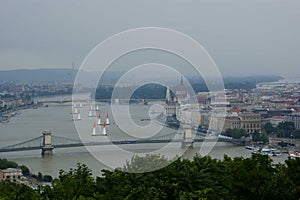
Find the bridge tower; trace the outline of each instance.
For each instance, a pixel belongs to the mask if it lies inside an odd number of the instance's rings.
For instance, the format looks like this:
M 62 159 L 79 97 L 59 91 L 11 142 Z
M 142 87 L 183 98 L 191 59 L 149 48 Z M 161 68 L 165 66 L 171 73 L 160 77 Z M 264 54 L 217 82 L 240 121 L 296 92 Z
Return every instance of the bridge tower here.
M 182 149 L 189 148 L 193 148 L 193 143 L 192 130 L 190 126 L 188 125 L 184 125 L 183 128 L 184 130 L 182 143 L 181 147 Z
M 42 156 L 51 155 L 52 155 L 54 147 L 52 145 L 51 135 L 51 131 L 50 130 L 46 130 L 42 132 L 43 136 L 42 151 Z

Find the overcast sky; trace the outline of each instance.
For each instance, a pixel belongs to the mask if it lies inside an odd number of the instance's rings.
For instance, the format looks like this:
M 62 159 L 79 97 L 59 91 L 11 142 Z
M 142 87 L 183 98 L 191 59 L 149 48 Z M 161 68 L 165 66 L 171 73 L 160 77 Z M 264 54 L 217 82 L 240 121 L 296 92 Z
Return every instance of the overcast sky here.
M 39 68 L 71 68 L 73 60 L 78 67 L 89 52 L 100 42 L 112 35 L 127 29 L 149 26 L 154 26 L 174 29 L 190 36 L 200 43 L 209 53 L 219 68 L 223 75 L 245 75 L 270 74 L 288 76 L 300 76 L 300 0 L 208 0 L 204 1 L 196 0 L 192 1 L 184 0 L 152 0 L 145 1 L 141 0 L 127 1 L 122 0 L 90 1 L 63 0 L 59 1 L 47 0 L 0 0 L 0 70 L 28 68 L 32 69 Z

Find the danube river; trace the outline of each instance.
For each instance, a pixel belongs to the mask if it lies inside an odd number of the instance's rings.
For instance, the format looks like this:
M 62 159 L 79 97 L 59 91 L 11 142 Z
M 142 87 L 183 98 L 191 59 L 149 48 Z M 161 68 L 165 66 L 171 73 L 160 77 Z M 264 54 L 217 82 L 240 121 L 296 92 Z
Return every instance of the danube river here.
M 100 111 L 103 121 L 107 112 L 110 117 L 110 124 L 106 129 L 108 136 L 91 136 L 93 127 L 93 123 L 97 121 L 97 117 L 88 117 L 90 105 L 86 103 L 81 110 L 81 116 L 82 120 L 74 122 L 72 113 L 73 109 L 70 102 L 65 104 L 51 104 L 47 107 L 41 107 L 37 109 L 33 109 L 21 110 L 21 114 L 11 118 L 9 123 L 0 124 L 0 147 L 2 147 L 22 142 L 40 136 L 44 130 L 51 130 L 53 135 L 75 139 L 82 139 L 88 141 L 104 141 L 108 139 L 119 140 L 130 137 L 123 132 L 112 116 L 110 104 L 99 103 Z M 84 163 L 93 171 L 94 176 L 99 176 L 102 169 L 110 169 L 123 166 L 126 160 L 130 160 L 131 155 L 141 153 L 161 153 L 170 158 L 177 155 L 181 156 L 183 153 L 186 157 L 190 157 L 196 154 L 201 144 L 194 144 L 195 148 L 186 152 L 181 148 L 180 143 L 174 143 L 170 144 L 129 144 L 116 147 L 113 145 L 107 145 L 99 147 L 82 147 L 59 149 L 54 149 L 53 156 L 41 157 L 41 150 L 20 152 L 0 153 L 0 157 L 9 159 L 25 165 L 29 167 L 32 173 L 39 173 L 47 174 L 57 177 L 60 169 L 67 170 L 71 168 L 75 168 L 77 163 Z M 154 118 L 157 114 L 163 111 L 163 106 L 155 106 L 151 102 L 147 105 L 139 104 L 134 104 L 130 105 L 131 119 L 141 127 L 148 125 L 150 118 Z M 225 143 L 217 143 L 209 154 L 214 158 L 222 158 L 225 153 L 231 157 L 238 156 L 248 157 L 251 156 L 251 152 L 243 147 Z M 175 130 L 164 127 L 160 132 L 163 134 L 175 133 Z M 274 158 L 274 162 L 283 162 L 287 156 L 284 153 L 282 156 Z M 160 124 L 152 125 L 155 128 L 159 128 Z M 124 128 L 130 130 L 130 125 Z M 100 128 L 96 127 L 100 135 Z M 77 119 L 77 114 L 73 116 Z M 123 115 L 120 112 L 116 114 Z M 141 138 L 145 137 L 141 134 Z

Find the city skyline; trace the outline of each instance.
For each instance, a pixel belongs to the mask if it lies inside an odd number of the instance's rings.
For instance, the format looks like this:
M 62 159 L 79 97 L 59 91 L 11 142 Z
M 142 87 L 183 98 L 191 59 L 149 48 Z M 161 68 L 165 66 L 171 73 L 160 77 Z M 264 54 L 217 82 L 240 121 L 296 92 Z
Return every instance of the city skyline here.
M 300 199 L 300 73 L 299 68 L 300 22 L 300 0 L 200 0 L 182 1 L 178 0 L 152 1 L 141 0 L 119 1 L 92 0 L 88 1 L 70 0 L 57 1 L 45 0 L 1 0 L 0 8 L 0 199 L 248 199 Z
M 300 14 L 297 9 L 300 5 L 300 1 L 293 1 L 283 2 L 278 0 L 270 1 L 245 1 L 241 2 L 236 0 L 220 1 L 193 1 L 189 2 L 171 1 L 160 2 L 156 1 L 146 2 L 132 1 L 128 3 L 115 1 L 82 3 L 78 1 L 65 1 L 57 3 L 49 1 L 38 2 L 32 0 L 24 2 L 18 1 L 1 1 L 0 11 L 0 23 L 2 27 L 0 34 L 0 70 L 50 68 L 72 68 L 72 62 L 75 62 L 77 68 L 90 51 L 98 44 L 110 36 L 132 28 L 153 26 L 173 29 L 186 34 L 193 38 L 205 48 L 216 63 L 222 75 L 246 76 L 251 75 L 262 75 L 300 76 L 299 71 L 298 51 L 300 30 L 299 24 L 300 20 Z M 142 57 L 140 62 L 144 63 Z

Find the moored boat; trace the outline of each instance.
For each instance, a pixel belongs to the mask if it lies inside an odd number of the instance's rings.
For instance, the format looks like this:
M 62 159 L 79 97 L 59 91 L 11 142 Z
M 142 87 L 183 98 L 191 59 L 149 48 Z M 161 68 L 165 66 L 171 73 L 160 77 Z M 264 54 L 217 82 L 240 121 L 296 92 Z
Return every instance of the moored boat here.
M 289 157 L 295 159 L 296 158 L 300 158 L 300 152 L 296 151 L 293 151 L 289 152 Z
M 258 150 L 260 148 L 257 146 L 251 145 L 253 146 L 246 146 L 245 148 L 249 150 Z
M 259 154 L 271 156 L 281 156 L 281 152 L 277 149 L 274 149 L 265 148 L 261 149 L 254 149 L 250 152 L 253 154 Z

